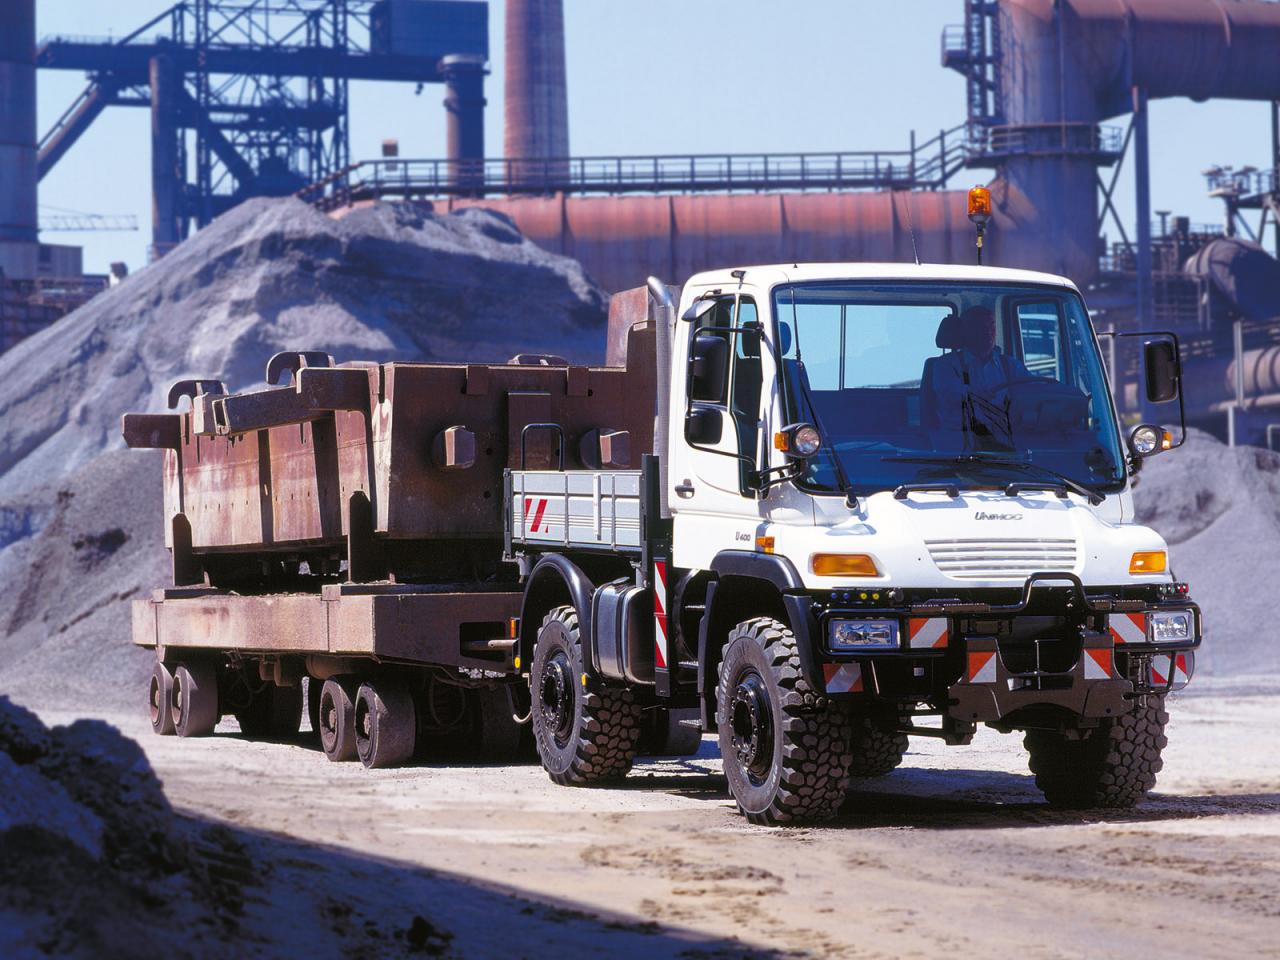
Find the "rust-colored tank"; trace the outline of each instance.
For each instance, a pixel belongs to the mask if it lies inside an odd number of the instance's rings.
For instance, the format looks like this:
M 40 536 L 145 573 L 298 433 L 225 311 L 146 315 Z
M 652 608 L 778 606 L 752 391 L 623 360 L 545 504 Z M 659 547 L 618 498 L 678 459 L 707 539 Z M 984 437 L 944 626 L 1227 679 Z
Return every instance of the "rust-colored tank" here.
M 652 450 L 656 367 L 654 329 L 640 300 L 621 298 L 611 320 L 611 356 L 617 366 L 572 366 L 557 357 L 522 355 L 505 364 L 349 363 L 336 365 L 323 353 L 279 354 L 268 364 L 268 384 L 287 379 L 286 385 L 244 394 L 226 394 L 218 380 L 180 381 L 169 393 L 170 408 L 190 400 L 190 410 L 179 413 L 125 415 L 122 430 L 128 446 L 165 450 L 165 511 L 178 584 L 245 574 L 244 554 L 263 556 L 267 579 L 285 575 L 301 562 L 334 574 L 345 559 L 351 580 L 403 579 L 466 570 L 472 559 L 467 543 L 502 539 L 503 468 L 546 467 L 639 467 L 639 456 Z

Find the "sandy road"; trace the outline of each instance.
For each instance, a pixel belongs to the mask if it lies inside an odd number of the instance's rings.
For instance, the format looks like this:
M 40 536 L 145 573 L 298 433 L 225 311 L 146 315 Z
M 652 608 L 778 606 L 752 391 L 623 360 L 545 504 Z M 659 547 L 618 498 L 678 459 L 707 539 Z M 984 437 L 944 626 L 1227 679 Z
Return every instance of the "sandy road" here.
M 311 954 L 382 955 L 399 949 L 380 935 L 416 912 L 454 936 L 449 949 L 462 956 L 600 955 L 719 957 L 754 955 L 869 957 L 1280 957 L 1280 753 L 1273 732 L 1280 721 L 1280 687 L 1198 680 L 1200 690 L 1171 702 L 1170 744 L 1157 794 L 1136 812 L 1065 814 L 1045 808 L 1026 770 L 1020 739 L 983 730 L 969 749 L 916 740 L 902 769 L 854 794 L 839 820 L 826 826 L 779 830 L 750 827 L 734 813 L 710 738 L 696 759 L 642 762 L 621 789 L 555 788 L 539 767 L 424 766 L 379 773 L 327 762 L 316 749 L 244 741 L 232 732 L 195 742 L 153 737 L 137 716 L 105 715 L 143 743 L 175 806 L 190 814 L 242 827 L 267 879 L 253 906 L 263 923 L 293 925 Z M 62 723 L 70 715 L 49 711 L 44 719 Z

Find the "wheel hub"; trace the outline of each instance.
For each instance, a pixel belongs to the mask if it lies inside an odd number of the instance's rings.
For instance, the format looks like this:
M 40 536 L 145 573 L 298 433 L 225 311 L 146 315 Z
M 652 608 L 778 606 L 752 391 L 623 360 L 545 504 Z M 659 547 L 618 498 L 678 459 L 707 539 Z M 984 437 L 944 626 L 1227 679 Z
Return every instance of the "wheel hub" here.
M 573 680 L 572 671 L 566 655 L 558 650 L 545 664 L 539 694 L 539 708 L 545 724 L 562 747 L 567 741 L 572 728 L 573 716 Z
M 731 722 L 732 733 L 731 742 L 737 761 L 753 782 L 759 783 L 767 778 L 772 767 L 774 744 L 774 718 L 767 687 L 759 674 L 752 669 L 740 677 L 735 689 L 732 703 Z

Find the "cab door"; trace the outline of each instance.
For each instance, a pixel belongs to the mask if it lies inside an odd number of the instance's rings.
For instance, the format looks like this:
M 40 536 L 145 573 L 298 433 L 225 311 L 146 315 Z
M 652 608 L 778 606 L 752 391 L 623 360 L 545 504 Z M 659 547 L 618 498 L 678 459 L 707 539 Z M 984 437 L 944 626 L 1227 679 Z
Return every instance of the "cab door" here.
M 719 299 L 689 326 L 684 335 L 688 337 L 685 390 L 686 408 L 683 425 L 673 417 L 673 431 L 682 430 L 684 447 L 676 472 L 673 505 L 681 511 L 725 515 L 758 515 L 752 480 L 761 458 L 760 405 L 762 384 L 761 337 L 758 310 L 753 296 L 742 295 Z

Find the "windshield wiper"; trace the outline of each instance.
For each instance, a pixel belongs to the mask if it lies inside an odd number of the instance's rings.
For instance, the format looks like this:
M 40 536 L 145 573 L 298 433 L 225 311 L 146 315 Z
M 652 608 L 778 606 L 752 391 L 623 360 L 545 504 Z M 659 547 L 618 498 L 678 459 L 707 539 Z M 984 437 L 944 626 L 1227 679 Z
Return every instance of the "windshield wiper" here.
M 1055 487 L 1060 486 L 1086 498 L 1090 504 L 1095 506 L 1105 501 L 1105 495 L 1094 489 L 1090 488 L 1051 468 L 1029 461 L 1023 461 L 999 457 L 991 457 L 974 454 L 961 454 L 952 456 L 922 456 L 912 455 L 883 457 L 882 460 L 930 464 L 953 465 L 978 464 L 1007 467 L 1022 470 L 1035 470 L 1052 477 L 1056 482 Z M 1015 496 L 1019 488 L 1028 490 L 1028 484 L 1011 483 L 1005 489 L 1006 495 Z M 1041 489 L 1054 489 L 1051 487 L 1044 487 Z

